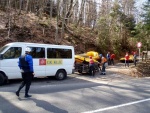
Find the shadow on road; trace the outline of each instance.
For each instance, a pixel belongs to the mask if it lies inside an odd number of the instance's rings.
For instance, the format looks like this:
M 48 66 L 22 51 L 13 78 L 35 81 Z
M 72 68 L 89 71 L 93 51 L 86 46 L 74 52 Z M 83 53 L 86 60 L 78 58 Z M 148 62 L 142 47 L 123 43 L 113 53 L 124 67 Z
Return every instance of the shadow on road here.
M 0 102 L 1 100 L 0 109 L 0 113 L 27 113 L 29 112 L 25 111 L 22 109 L 18 107 L 17 107 L 4 98 L 1 96 L 0 97 Z M 2 103 L 3 103 L 3 104 L 2 105 Z M 4 103 L 5 103 L 5 104 L 4 105 Z M 7 103 L 7 104 L 6 105 L 6 103 Z
M 57 107 L 46 101 L 42 100 L 40 100 L 32 98 L 31 100 L 32 100 L 37 104 L 35 105 L 46 110 L 47 111 L 54 113 L 68 113 L 68 111 L 61 109 Z

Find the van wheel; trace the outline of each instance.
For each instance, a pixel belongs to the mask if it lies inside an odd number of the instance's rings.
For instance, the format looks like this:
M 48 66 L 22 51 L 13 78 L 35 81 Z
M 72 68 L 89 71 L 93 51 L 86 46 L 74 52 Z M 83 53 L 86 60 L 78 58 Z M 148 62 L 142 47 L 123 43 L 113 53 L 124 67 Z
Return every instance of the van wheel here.
M 55 76 L 57 80 L 62 80 L 66 78 L 67 76 L 65 71 L 63 70 L 58 70 Z
M 5 79 L 4 75 L 0 73 L 0 85 L 3 85 L 5 81 Z

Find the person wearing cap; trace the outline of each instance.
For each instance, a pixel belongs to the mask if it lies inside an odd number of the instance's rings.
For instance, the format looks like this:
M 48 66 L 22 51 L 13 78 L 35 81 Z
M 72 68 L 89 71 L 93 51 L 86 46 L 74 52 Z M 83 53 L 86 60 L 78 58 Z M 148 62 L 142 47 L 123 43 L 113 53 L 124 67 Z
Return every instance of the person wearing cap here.
M 104 57 L 103 56 L 101 53 L 99 56 L 101 60 L 102 68 L 101 74 L 99 75 L 106 75 L 106 74 L 105 67 L 106 69 L 105 63 L 107 63 L 107 59 Z
M 89 72 L 91 76 L 94 76 L 95 72 L 93 71 L 95 71 L 94 64 L 94 59 L 93 61 L 92 56 L 88 57 L 90 58 L 89 63 Z
M 25 86 L 26 86 L 25 89 L 25 98 L 31 97 L 32 96 L 28 94 L 30 88 L 31 82 L 34 76 L 33 61 L 31 54 L 30 56 L 31 48 L 27 47 L 25 50 L 25 54 L 19 57 L 19 60 L 18 65 L 21 71 L 22 77 L 23 80 L 21 84 L 16 92 L 16 94 L 19 98 L 19 93 L 21 89 Z

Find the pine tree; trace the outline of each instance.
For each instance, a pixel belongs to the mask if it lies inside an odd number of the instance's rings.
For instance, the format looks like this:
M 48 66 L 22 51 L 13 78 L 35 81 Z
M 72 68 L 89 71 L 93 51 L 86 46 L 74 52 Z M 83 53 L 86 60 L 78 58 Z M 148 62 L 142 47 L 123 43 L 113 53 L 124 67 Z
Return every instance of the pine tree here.
M 145 3 L 143 7 L 144 12 L 141 16 L 143 17 L 144 27 L 147 32 L 147 35 L 150 35 L 150 0 L 149 0 L 146 2 Z
M 150 44 L 150 0 L 146 0 L 148 1 L 144 3 L 146 4 L 143 5 L 143 9 L 144 13 L 141 15 L 143 18 L 144 25 L 143 26 L 145 34 L 145 36 L 144 41 L 143 39 L 144 45 L 145 45 L 147 50 L 150 49 L 149 42 Z

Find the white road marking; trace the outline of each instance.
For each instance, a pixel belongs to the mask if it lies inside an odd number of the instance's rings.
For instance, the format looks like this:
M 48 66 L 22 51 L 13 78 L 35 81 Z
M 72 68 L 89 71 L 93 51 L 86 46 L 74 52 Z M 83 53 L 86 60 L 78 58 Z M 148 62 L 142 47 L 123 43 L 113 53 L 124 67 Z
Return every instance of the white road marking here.
M 114 106 L 104 108 L 90 111 L 84 112 L 81 113 L 94 113 L 108 110 L 117 108 L 131 105 L 144 102 L 149 101 L 150 101 L 150 98 L 146 99 L 141 100 L 128 103 Z

